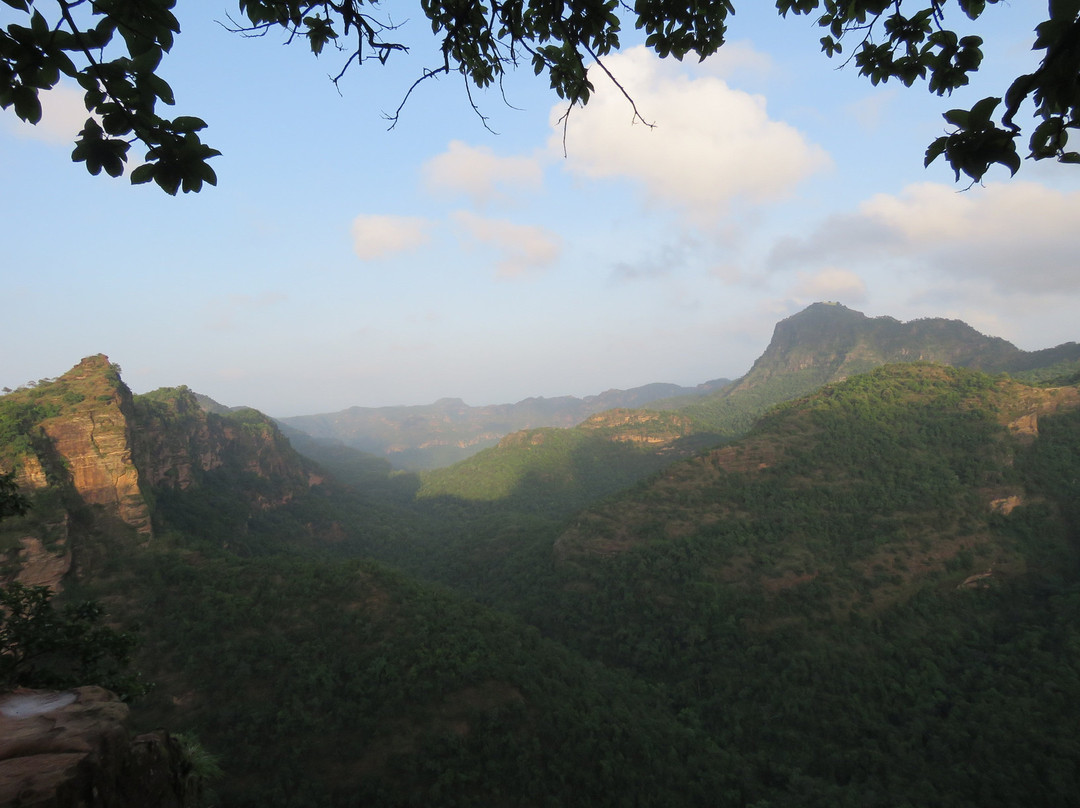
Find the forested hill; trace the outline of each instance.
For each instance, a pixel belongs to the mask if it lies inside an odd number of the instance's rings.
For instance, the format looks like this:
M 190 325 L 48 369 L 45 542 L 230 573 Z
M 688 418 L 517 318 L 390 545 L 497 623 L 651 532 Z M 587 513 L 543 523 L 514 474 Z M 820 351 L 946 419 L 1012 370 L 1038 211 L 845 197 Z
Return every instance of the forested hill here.
M 977 372 L 929 365 L 901 365 L 851 378 L 770 414 L 744 440 L 678 464 L 633 490 L 573 518 L 550 546 L 554 568 L 546 580 L 534 567 L 502 590 L 504 599 L 551 635 L 603 661 L 667 686 L 675 704 L 687 705 L 717 745 L 739 757 L 744 802 L 793 806 L 862 805 L 1069 805 L 1080 782 L 1076 729 L 1080 692 L 1080 389 L 1037 389 Z M 543 592 L 528 583 L 543 578 Z
M 998 372 L 1007 371 L 1045 380 L 1080 370 L 1080 345 L 1072 343 L 1036 352 L 1024 352 L 1002 339 L 984 336 L 959 320 L 931 319 L 903 323 L 890 317 L 871 318 L 838 304 L 817 303 L 777 324 L 770 344 L 745 376 L 714 393 L 654 401 L 644 410 L 613 410 L 593 416 L 576 427 L 523 430 L 459 463 L 423 473 L 420 497 L 454 497 L 472 502 L 498 500 L 521 509 L 563 514 L 616 491 L 693 452 L 745 434 L 762 414 L 777 404 L 811 392 L 821 386 L 891 362 L 926 361 Z
M 173 388 L 133 397 L 113 364 L 101 355 L 87 358 L 69 372 L 0 398 L 0 473 L 13 473 L 31 511 L 0 523 L 0 585 L 45 583 L 72 607 L 88 597 L 107 605 L 110 623 L 136 629 L 143 642 L 134 663 L 155 688 L 132 704 L 132 718 L 139 730 L 163 727 L 195 737 L 219 760 L 225 776 L 215 785 L 223 804 L 234 806 L 618 805 L 630 795 L 641 805 L 705 804 L 730 779 L 721 754 L 701 733 L 672 713 L 656 688 L 568 651 L 517 620 L 408 579 L 370 560 L 326 560 L 327 549 L 376 536 L 402 541 L 422 527 L 434 534 L 443 528 L 370 506 L 366 497 L 322 483 L 312 466 L 294 453 L 268 418 L 252 410 L 207 413 L 190 389 Z M 5 642 L 0 670 L 7 673 L 10 660 Z
M 523 473 L 511 489 L 473 500 L 448 490 L 422 497 L 373 471 L 356 487 L 332 485 L 290 454 L 271 424 L 252 410 L 212 416 L 183 387 L 132 398 L 105 357 L 91 357 L 68 375 L 1 399 L 4 459 L 23 458 L 20 478 L 35 506 L 29 516 L 4 519 L 5 576 L 26 568 L 25 538 L 75 560 L 62 580 L 68 602 L 90 597 L 105 603 L 115 625 L 142 625 L 138 667 L 157 687 L 132 707 L 137 723 L 195 734 L 222 763 L 221 804 L 241 806 L 372 805 L 762 806 L 1071 805 L 1079 790 L 1080 614 L 1080 391 L 1074 386 L 1030 386 L 1001 375 L 928 364 L 888 365 L 828 386 L 771 412 L 743 439 L 683 460 L 581 512 L 534 506 L 566 480 Z M 588 426 L 612 446 L 661 448 L 685 440 L 686 416 L 625 410 L 597 416 Z M 583 470 L 626 461 L 585 441 L 578 449 Z M 85 480 L 128 480 L 123 494 L 89 502 Z M 514 436 L 539 457 L 563 430 Z M 148 485 L 131 485 L 132 464 Z
M 762 419 L 745 438 L 680 462 L 589 509 L 549 522 L 515 511 L 515 496 L 478 502 L 438 498 L 439 530 L 376 549 L 399 565 L 505 609 L 576 652 L 660 687 L 675 711 L 723 751 L 734 780 L 712 804 L 805 806 L 992 805 L 1066 806 L 1080 787 L 1080 747 L 1075 732 L 1080 696 L 1080 396 L 1077 386 L 1041 387 L 965 369 L 910 362 L 876 368 L 784 405 Z
M 676 410 L 693 421 L 693 431 L 731 437 L 745 432 L 757 417 L 775 404 L 809 392 L 823 385 L 890 362 L 927 361 L 994 372 L 1031 373 L 1042 369 L 1044 379 L 1080 369 L 1080 347 L 1075 342 L 1036 352 L 1024 352 L 1002 339 L 985 336 L 959 321 L 936 318 L 903 323 L 890 317 L 871 318 L 838 304 L 817 303 L 777 324 L 771 342 L 748 373 L 733 383 L 721 378 L 691 388 L 661 383 L 585 397 L 530 398 L 517 403 L 474 407 L 451 397 L 426 406 L 366 408 L 357 406 L 340 412 L 280 419 L 281 425 L 309 437 L 296 440 L 311 456 L 330 462 L 341 459 L 341 446 L 388 459 L 398 469 L 427 470 L 450 466 L 489 448 L 514 431 L 573 427 L 600 413 L 615 409 Z
M 502 437 L 515 431 L 545 427 L 572 427 L 596 413 L 615 408 L 641 408 L 661 398 L 705 394 L 722 388 L 730 380 L 718 379 L 692 387 L 656 383 L 625 390 L 612 390 L 582 398 L 567 396 L 550 398 L 536 397 L 509 404 L 470 406 L 459 399 L 445 398 L 429 405 L 368 408 L 356 407 L 335 413 L 279 418 L 281 423 L 315 438 L 336 442 L 367 453 L 388 458 L 397 468 L 417 470 L 450 465 L 498 442 Z
M 889 363 L 922 361 L 992 372 L 1006 372 L 1025 378 L 1049 379 L 1080 370 L 1080 344 L 1073 342 L 1034 352 L 1023 351 L 1003 339 L 986 336 L 959 320 L 929 318 L 903 322 L 887 316 L 872 318 L 837 303 L 816 303 L 777 324 L 770 343 L 748 373 L 720 391 L 693 401 L 670 400 L 653 403 L 654 407 L 672 407 L 695 419 L 702 428 L 733 436 L 745 432 L 759 415 L 778 403 L 804 395 L 828 383 L 838 381 Z

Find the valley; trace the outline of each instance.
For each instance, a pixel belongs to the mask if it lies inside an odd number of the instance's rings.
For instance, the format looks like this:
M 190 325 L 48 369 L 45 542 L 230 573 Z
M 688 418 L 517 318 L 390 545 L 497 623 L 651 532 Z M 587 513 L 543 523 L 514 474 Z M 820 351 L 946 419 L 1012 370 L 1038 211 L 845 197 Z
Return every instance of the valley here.
M 92 355 L 63 375 L 0 397 L 0 471 L 11 474 L 31 509 L 0 519 L 0 580 L 44 583 L 69 604 L 92 598 L 141 640 L 132 664 L 153 687 L 130 704 L 137 727 L 189 734 L 217 759 L 223 773 L 201 797 L 204 804 L 238 806 L 901 806 L 1070 805 L 1080 787 L 1080 438 L 1080 345 L 1025 352 L 957 321 L 872 319 L 837 304 L 816 304 L 777 325 L 771 343 L 744 377 L 687 388 L 663 384 L 576 400 L 541 399 L 482 409 L 446 400 L 426 408 L 275 420 L 252 409 L 220 407 L 184 387 L 133 395 L 108 357 Z M 433 442 L 481 449 L 440 467 L 420 450 Z

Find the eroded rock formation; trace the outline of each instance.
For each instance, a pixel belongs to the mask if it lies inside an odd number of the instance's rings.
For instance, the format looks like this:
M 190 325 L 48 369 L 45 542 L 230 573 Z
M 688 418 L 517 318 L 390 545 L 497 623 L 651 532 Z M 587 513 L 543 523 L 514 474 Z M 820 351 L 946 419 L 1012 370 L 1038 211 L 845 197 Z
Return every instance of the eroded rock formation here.
M 189 794 L 187 764 L 180 744 L 164 730 L 133 736 L 127 725 L 128 708 L 111 693 L 99 687 L 85 687 L 63 692 L 19 690 L 0 697 L 0 806 L 23 808 L 181 808 L 193 804 L 193 794 Z

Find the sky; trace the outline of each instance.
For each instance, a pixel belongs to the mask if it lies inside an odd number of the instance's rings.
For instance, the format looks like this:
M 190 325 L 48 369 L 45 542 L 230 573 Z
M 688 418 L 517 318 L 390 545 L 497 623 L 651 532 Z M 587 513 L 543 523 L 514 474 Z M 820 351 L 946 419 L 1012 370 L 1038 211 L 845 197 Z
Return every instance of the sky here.
M 765 348 L 777 322 L 820 300 L 835 300 L 871 316 L 956 318 L 1029 351 L 1080 339 L 1080 167 L 1027 161 L 1014 179 L 998 166 L 980 186 L 958 185 L 944 161 L 923 168 L 923 150 L 946 129 L 941 113 L 1005 91 L 1011 78 L 1037 65 L 1031 46 L 1042 2 L 991 6 L 976 28 L 986 39 L 984 65 L 971 86 L 945 98 L 891 84 L 877 86 L 819 52 L 819 30 L 806 18 L 780 19 L 767 3 L 739 3 L 722 51 L 704 62 L 659 60 L 627 29 L 621 51 L 604 60 L 652 128 L 637 122 L 619 89 L 597 74 L 593 100 L 560 125 L 565 106 L 528 66 L 507 78 L 502 92 L 472 92 L 486 123 L 473 111 L 460 78 L 440 78 L 419 85 L 391 131 L 386 120 L 424 67 L 437 65 L 437 50 L 418 8 L 404 29 L 414 48 L 383 66 L 367 63 L 331 84 L 347 57 L 328 48 L 319 58 L 275 35 L 247 40 L 225 29 L 229 4 L 210 0 L 180 8 L 181 35 L 159 71 L 176 92 L 176 112 L 206 119 L 203 139 L 217 150 L 218 187 L 172 198 L 152 186 L 92 175 L 70 161 L 71 142 L 85 117 L 78 92 L 64 85 L 43 99 L 44 120 L 35 128 L 0 110 L 0 272 L 7 346 L 0 359 L 0 388 L 60 375 L 88 355 L 106 353 L 135 393 L 184 384 L 228 406 L 251 406 L 278 417 L 460 398 L 473 405 L 515 402 L 533 396 L 588 395 L 660 381 L 687 385 L 743 375 Z M 24 20 L 0 4 L 0 26 Z

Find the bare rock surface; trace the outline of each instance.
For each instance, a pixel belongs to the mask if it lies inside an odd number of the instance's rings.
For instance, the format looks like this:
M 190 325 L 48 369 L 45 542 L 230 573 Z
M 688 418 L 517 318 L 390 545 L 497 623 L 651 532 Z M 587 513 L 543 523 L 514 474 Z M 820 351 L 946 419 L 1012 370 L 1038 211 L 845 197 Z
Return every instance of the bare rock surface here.
M 99 687 L 85 687 L 63 692 L 18 690 L 0 697 L 0 808 L 131 808 L 147 806 L 182 808 L 186 805 L 183 755 L 176 741 L 163 731 L 132 737 L 127 725 L 128 708 L 111 693 Z

